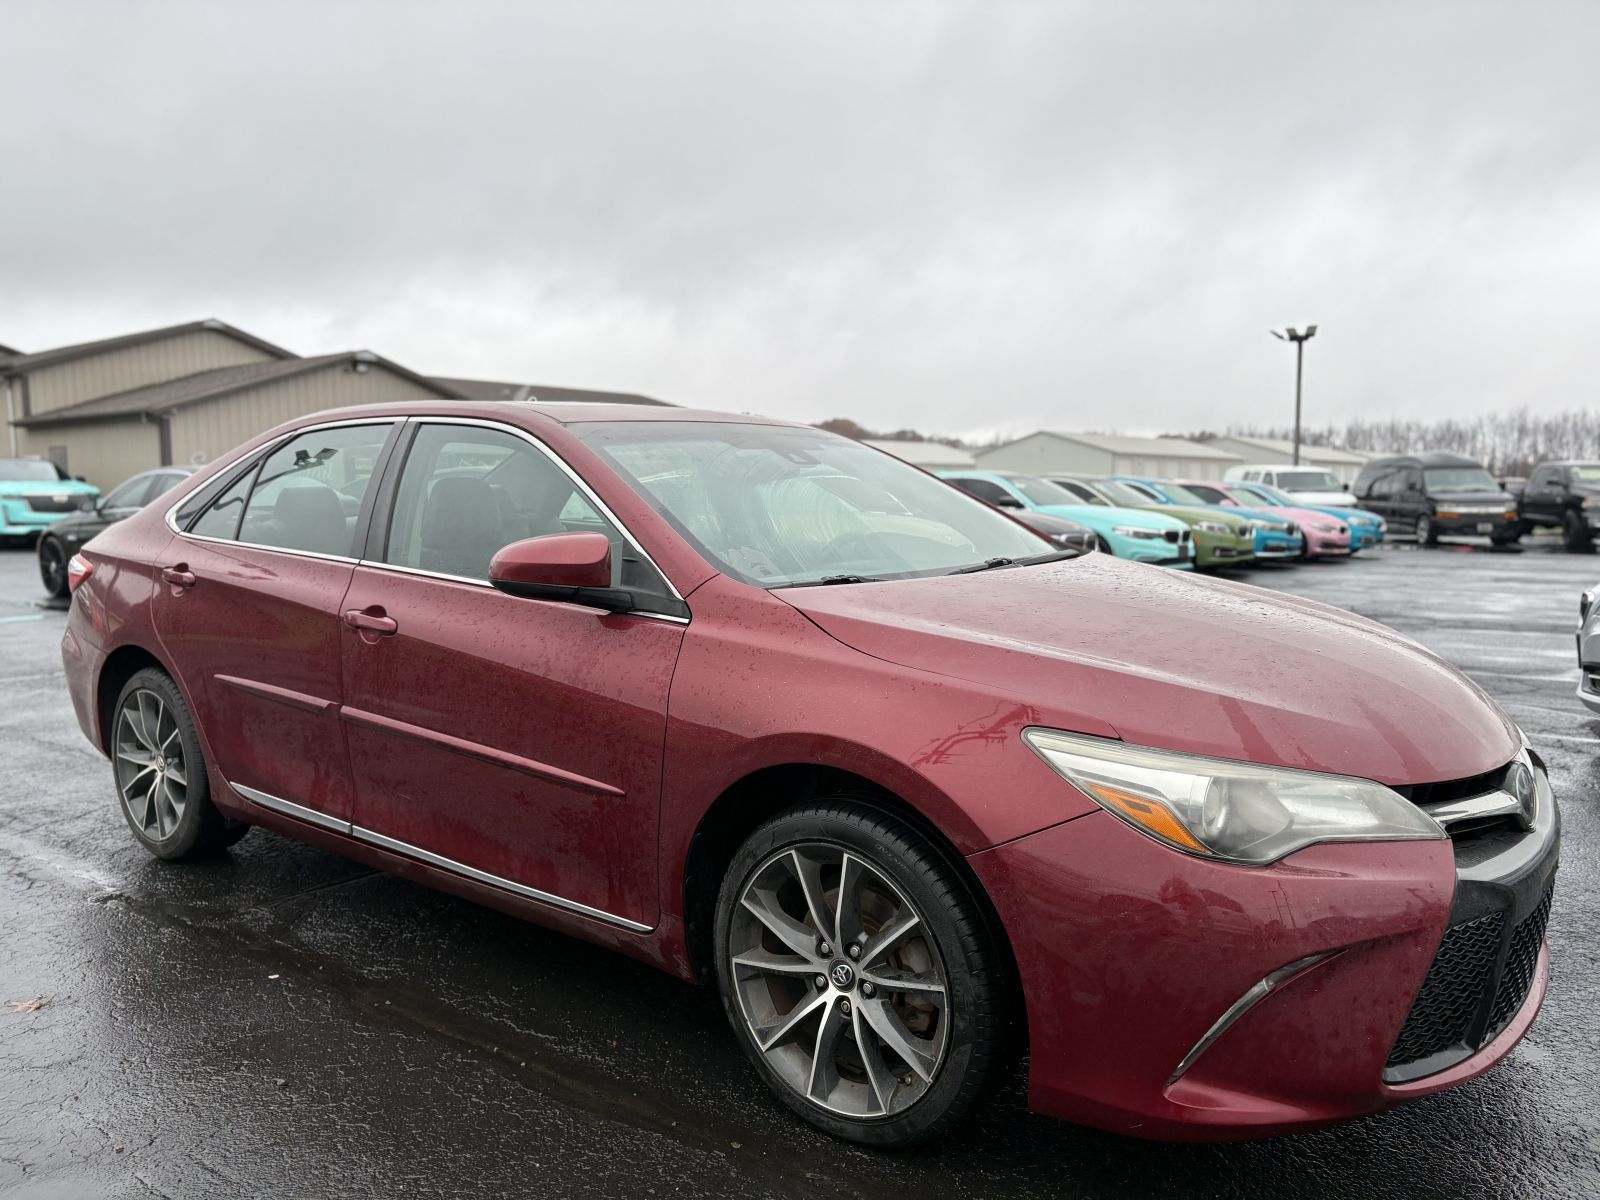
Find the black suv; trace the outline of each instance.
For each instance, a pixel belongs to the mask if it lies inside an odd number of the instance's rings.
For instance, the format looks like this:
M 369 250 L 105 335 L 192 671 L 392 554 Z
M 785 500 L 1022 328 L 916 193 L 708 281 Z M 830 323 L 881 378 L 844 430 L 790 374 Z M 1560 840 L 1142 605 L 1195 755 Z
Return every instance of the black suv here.
M 1386 517 L 1392 533 L 1412 528 L 1419 544 L 1435 545 L 1440 536 L 1486 535 L 1498 546 L 1516 541 L 1521 532 L 1515 500 L 1501 489 L 1485 469 L 1471 458 L 1446 452 L 1429 452 L 1375 459 L 1363 467 L 1353 487 L 1359 507 Z
M 1538 464 L 1517 501 L 1522 533 L 1539 526 L 1561 527 L 1567 548 L 1577 550 L 1589 548 L 1600 525 L 1600 462 L 1557 461 Z

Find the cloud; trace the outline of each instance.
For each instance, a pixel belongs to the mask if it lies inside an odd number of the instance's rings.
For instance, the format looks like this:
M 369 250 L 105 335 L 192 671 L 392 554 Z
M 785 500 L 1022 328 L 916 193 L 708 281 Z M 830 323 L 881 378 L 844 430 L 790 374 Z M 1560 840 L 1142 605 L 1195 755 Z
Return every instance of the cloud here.
M 1591 127 L 1600 88 L 1584 49 L 1600 31 L 1600 10 L 1583 4 L 640 4 L 29 5 L 8 9 L 8 70 L 0 75 L 6 172 L 0 196 L 0 340 L 31 348 L 212 314 L 305 352 L 366 345 L 423 370 L 639 390 L 714 407 L 955 431 L 1046 426 L 1168 430 L 1288 417 L 1292 363 L 1267 326 L 1314 319 L 1322 328 L 1306 359 L 1310 420 L 1591 404 L 1587 344 L 1600 256 L 1600 168 Z

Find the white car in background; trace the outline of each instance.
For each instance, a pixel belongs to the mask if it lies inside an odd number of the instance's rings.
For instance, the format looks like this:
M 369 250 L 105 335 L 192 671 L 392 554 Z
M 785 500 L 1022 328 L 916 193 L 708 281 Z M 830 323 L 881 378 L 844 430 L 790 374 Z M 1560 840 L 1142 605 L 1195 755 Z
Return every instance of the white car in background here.
M 1296 500 L 1307 505 L 1356 506 L 1356 498 L 1342 482 L 1330 471 L 1313 467 L 1278 464 L 1247 464 L 1228 468 L 1223 479 L 1228 482 L 1248 482 L 1265 483 L 1289 494 Z

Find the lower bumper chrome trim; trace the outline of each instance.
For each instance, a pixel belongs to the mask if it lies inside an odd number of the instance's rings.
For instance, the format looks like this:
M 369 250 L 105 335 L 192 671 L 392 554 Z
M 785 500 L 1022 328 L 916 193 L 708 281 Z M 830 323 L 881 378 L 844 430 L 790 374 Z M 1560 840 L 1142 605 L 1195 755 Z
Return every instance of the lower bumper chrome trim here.
M 1306 970 L 1332 956 L 1337 951 L 1325 951 L 1304 957 L 1277 969 L 1255 984 L 1236 1000 L 1195 1044 L 1181 1060 L 1167 1081 L 1168 1087 L 1177 1082 L 1209 1048 L 1227 1032 L 1238 1020 L 1269 995 Z

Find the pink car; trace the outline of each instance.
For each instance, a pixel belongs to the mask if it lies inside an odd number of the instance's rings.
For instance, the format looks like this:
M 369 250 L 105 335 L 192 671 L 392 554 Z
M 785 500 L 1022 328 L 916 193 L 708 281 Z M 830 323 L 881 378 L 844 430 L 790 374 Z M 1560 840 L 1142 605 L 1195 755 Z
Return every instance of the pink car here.
M 1281 507 L 1270 510 L 1273 516 L 1292 520 L 1304 536 L 1303 558 L 1339 557 L 1351 555 L 1351 531 L 1347 523 L 1324 511 L 1304 508 Z M 1212 504 L 1238 508 L 1261 508 L 1259 499 L 1245 492 L 1233 490 L 1221 483 L 1193 480 L 1176 480 L 1180 485 Z

